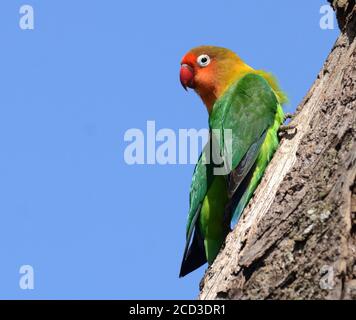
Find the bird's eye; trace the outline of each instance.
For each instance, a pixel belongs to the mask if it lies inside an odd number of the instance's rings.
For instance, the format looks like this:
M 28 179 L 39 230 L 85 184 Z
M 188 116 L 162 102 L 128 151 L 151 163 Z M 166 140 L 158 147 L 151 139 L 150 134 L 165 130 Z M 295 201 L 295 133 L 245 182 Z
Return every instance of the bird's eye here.
M 201 67 L 205 67 L 209 65 L 211 61 L 210 57 L 208 55 L 204 54 L 198 57 L 197 62 Z

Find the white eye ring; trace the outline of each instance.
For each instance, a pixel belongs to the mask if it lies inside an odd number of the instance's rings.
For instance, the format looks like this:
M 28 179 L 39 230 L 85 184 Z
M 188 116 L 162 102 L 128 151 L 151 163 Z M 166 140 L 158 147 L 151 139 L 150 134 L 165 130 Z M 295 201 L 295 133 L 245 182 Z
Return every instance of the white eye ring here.
M 197 59 L 197 63 L 202 67 L 205 67 L 209 65 L 211 61 L 211 60 L 209 56 L 205 54 L 202 54 L 204 55 L 200 55 Z

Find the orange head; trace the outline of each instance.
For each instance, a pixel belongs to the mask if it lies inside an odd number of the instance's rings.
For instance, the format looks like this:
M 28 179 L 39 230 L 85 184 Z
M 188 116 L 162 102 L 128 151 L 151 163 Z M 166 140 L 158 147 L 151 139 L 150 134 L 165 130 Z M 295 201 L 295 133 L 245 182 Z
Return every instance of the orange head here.
M 253 70 L 248 66 L 233 52 L 225 48 L 209 46 L 202 46 L 193 49 L 185 55 L 181 62 L 180 78 L 182 85 L 185 89 L 190 88 L 194 89 L 202 99 L 210 113 L 215 102 L 236 79 L 245 72 Z

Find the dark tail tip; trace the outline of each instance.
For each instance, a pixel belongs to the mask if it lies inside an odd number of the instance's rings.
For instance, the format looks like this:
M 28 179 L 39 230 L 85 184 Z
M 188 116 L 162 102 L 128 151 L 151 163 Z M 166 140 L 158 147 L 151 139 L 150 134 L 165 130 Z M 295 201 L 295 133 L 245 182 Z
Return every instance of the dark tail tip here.
M 180 271 L 179 278 L 185 277 L 185 276 L 194 271 L 206 263 L 207 261 L 205 253 L 204 244 L 203 240 L 201 238 L 198 233 L 198 230 L 195 230 L 194 238 L 193 239 L 192 243 L 187 252 L 185 252 Z

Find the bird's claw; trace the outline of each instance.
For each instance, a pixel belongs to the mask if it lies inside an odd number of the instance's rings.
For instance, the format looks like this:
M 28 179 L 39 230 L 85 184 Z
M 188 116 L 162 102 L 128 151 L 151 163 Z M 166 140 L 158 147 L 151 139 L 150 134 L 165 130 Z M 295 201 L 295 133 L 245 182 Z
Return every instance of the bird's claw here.
M 286 125 L 284 125 L 280 126 L 278 134 L 281 139 L 286 138 L 292 138 L 296 135 L 297 131 L 297 126 L 290 124 Z M 291 130 L 295 131 L 291 133 L 290 132 Z
M 295 116 L 295 114 L 291 113 L 286 113 L 284 116 L 284 121 L 291 119 L 293 119 Z

